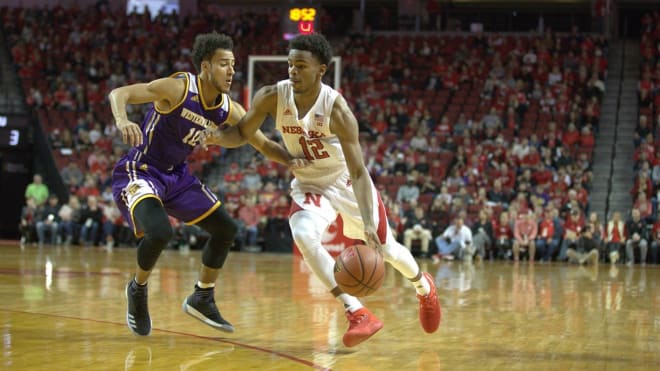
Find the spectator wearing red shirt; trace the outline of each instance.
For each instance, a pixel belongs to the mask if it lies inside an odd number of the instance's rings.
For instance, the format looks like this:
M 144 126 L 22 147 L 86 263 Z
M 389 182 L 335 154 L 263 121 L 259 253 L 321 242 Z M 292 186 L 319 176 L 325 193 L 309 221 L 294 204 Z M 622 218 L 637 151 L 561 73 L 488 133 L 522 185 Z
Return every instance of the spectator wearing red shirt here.
M 458 89 L 459 79 L 459 75 L 452 65 L 450 65 L 447 70 L 443 77 L 443 88 L 451 90 L 455 90 L 454 91 Z
M 562 138 L 563 145 L 568 147 L 572 147 L 578 143 L 580 138 L 580 133 L 578 132 L 575 124 L 571 122 L 568 126 L 567 130 L 563 133 Z
M 588 204 L 589 194 L 587 190 L 580 181 L 576 181 L 574 184 L 573 189 L 576 193 L 576 195 L 575 199 L 577 200 L 578 204 L 582 206 L 582 211 L 588 210 L 589 206 Z
M 561 245 L 560 253 L 558 259 L 562 261 L 566 261 L 568 257 L 567 256 L 567 249 L 572 246 L 576 244 L 580 236 L 584 223 L 582 215 L 579 210 L 571 210 L 570 214 L 564 223 L 564 239 Z
M 650 95 L 654 88 L 654 84 L 652 80 L 650 78 L 650 74 L 646 73 L 644 73 L 642 79 L 639 81 L 638 86 L 638 92 L 640 96 L 640 100 L 643 95 Z
M 644 192 L 639 192 L 635 201 L 632 208 L 639 210 L 641 219 L 644 219 L 647 224 L 653 224 L 655 221 L 652 204 L 651 200 L 647 198 L 646 193 Z
M 579 144 L 581 148 L 589 149 L 593 149 L 595 145 L 595 138 L 589 126 L 584 126 L 581 131 L 579 140 Z
M 522 214 L 515 223 L 514 231 L 513 254 L 514 260 L 516 263 L 519 259 L 520 250 L 527 248 L 529 256 L 529 262 L 532 263 L 534 262 L 536 247 L 535 242 L 538 232 L 538 227 L 535 215 L 532 211 L 528 211 Z
M 95 178 L 89 174 L 85 179 L 83 185 L 77 189 L 76 194 L 79 199 L 83 200 L 91 196 L 100 197 L 100 192 L 96 184 Z
M 451 135 L 452 131 L 452 126 L 450 121 L 448 117 L 443 115 L 439 122 L 436 126 L 434 130 L 435 135 L 444 138 Z
M 265 219 L 263 213 L 256 204 L 254 197 L 243 197 L 243 204 L 238 211 L 238 220 L 240 221 L 239 228 L 239 238 L 242 238 L 241 246 L 250 247 L 255 247 L 257 244 L 257 238 L 260 230 L 265 223 Z
M 538 149 L 534 146 L 529 146 L 526 154 L 521 158 L 520 163 L 520 169 L 530 169 L 534 168 L 541 163 L 541 156 L 538 151 Z
M 236 183 L 240 184 L 242 182 L 243 178 L 243 174 L 239 171 L 239 167 L 237 163 L 233 162 L 230 166 L 230 171 L 224 175 L 223 179 L 224 179 L 225 184 Z
M 556 236 L 554 217 L 552 208 L 549 208 L 544 211 L 544 215 L 538 227 L 538 232 L 536 240 L 536 248 L 541 261 L 547 262 L 552 260 L 552 257 L 557 249 L 558 249 L 561 236 Z
M 611 219 L 607 224 L 604 241 L 605 242 L 607 254 L 612 264 L 616 263 L 621 255 L 624 244 L 627 239 L 626 235 L 625 224 L 622 220 L 620 212 L 614 212 Z
M 532 178 L 537 186 L 538 185 L 543 187 L 547 186 L 551 184 L 553 178 L 553 174 L 551 169 L 547 167 L 543 162 L 539 162 L 532 173 Z
M 388 124 L 382 111 L 380 111 L 377 115 L 375 120 L 372 122 L 371 126 L 374 131 L 380 134 L 385 134 L 388 130 Z
M 635 180 L 632 190 L 630 191 L 630 195 L 634 197 L 638 195 L 640 191 L 646 193 L 647 198 L 651 198 L 653 190 L 653 185 L 651 180 L 647 172 L 639 172 Z
M 515 171 L 510 169 L 508 164 L 504 161 L 500 166 L 499 171 L 496 173 L 498 174 L 496 179 L 500 181 L 503 188 L 509 190 L 514 188 L 516 179 Z
M 240 190 L 240 183 L 231 182 L 226 185 L 226 190 L 223 195 L 223 199 L 226 211 L 235 218 L 237 216 L 237 212 L 241 205 L 242 200 L 242 196 L 245 194 L 245 190 Z
M 270 182 L 265 182 L 263 189 L 258 193 L 259 202 L 259 206 L 263 207 L 263 213 L 266 214 L 274 202 L 278 199 L 282 192 L 277 189 L 275 183 L 268 181 Z

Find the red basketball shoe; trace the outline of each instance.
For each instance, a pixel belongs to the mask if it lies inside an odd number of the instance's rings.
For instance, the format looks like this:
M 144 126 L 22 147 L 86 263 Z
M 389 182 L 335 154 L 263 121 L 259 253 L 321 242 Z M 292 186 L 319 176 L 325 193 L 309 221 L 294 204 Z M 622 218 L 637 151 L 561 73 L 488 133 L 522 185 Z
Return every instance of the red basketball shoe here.
M 367 308 L 364 307 L 352 313 L 346 311 L 346 316 L 349 322 L 349 327 L 343 338 L 343 342 L 346 347 L 353 347 L 368 339 L 383 327 L 383 323 L 370 312 Z
M 429 273 L 425 272 L 423 274 L 429 283 L 430 287 L 430 292 L 425 296 L 417 295 L 419 302 L 419 316 L 422 327 L 428 333 L 433 333 L 438 329 L 441 319 L 441 309 L 438 297 L 437 296 L 436 288 L 433 277 Z

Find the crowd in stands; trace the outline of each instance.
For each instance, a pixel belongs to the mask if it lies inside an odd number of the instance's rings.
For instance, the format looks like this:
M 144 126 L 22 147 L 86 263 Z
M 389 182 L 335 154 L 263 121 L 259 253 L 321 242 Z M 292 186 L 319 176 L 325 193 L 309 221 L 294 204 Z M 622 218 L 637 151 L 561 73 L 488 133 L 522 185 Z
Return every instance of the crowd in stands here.
M 114 164 L 128 149 L 119 137 L 106 101 L 107 94 L 117 86 L 148 81 L 179 71 L 195 72 L 190 60 L 191 45 L 196 34 L 213 30 L 240 37 L 242 43 L 234 50 L 237 60 L 247 60 L 248 54 L 265 54 L 285 48 L 285 43 L 272 36 L 279 33 L 279 17 L 267 12 L 262 13 L 208 14 L 181 19 L 176 15 L 159 15 L 152 19 L 150 14 L 111 12 L 102 1 L 90 9 L 54 7 L 34 9 L 0 8 L 0 16 L 12 58 L 23 86 L 27 104 L 37 113 L 39 123 L 48 135 L 53 155 L 69 192 L 63 203 L 81 204 L 96 203 L 103 215 L 92 231 L 82 220 L 76 221 L 75 236 L 65 236 L 63 231 L 50 242 L 69 242 L 92 245 L 121 243 L 132 244 L 132 236 L 122 232 L 126 225 L 112 200 L 109 175 Z M 23 240 L 44 243 L 44 238 L 38 238 L 37 225 L 44 215 L 42 203 L 27 199 L 21 225 L 27 224 Z M 223 155 L 219 148 L 212 148 L 208 151 L 196 150 L 190 158 L 190 169 L 203 178 Z M 181 237 L 179 243 L 186 245 L 199 245 L 202 230 L 171 219 Z M 239 101 L 245 74 L 245 65 L 239 65 L 231 96 Z M 129 119 L 141 122 L 146 105 L 129 107 Z M 213 180 L 208 183 L 219 195 L 223 189 L 235 188 L 220 180 Z M 278 180 L 273 191 L 282 192 L 286 186 Z M 280 202 L 274 202 L 267 212 L 281 209 Z M 251 197 L 245 195 L 236 204 L 248 204 Z M 171 40 L 177 40 L 177 48 L 171 48 Z M 91 237 L 80 236 L 87 228 Z M 259 205 L 259 200 L 252 199 L 253 203 Z M 240 215 L 247 215 L 247 207 Z M 241 192 L 245 189 L 238 182 Z
M 607 75 L 608 42 L 603 36 L 582 34 L 577 28 L 562 36 L 548 28 L 543 34 L 387 35 L 366 34 L 331 38 L 337 54 L 343 57 L 342 91 L 353 108 L 361 127 L 361 141 L 367 165 L 386 205 L 394 233 L 420 257 L 493 259 L 564 260 L 589 261 L 592 255 L 587 238 L 596 241 L 599 259 L 616 262 L 625 249 L 627 229 L 620 229 L 614 220 L 604 224 L 589 209 L 589 192 L 592 180 L 591 162 Z M 108 174 L 117 157 L 125 151 L 103 99 L 112 87 L 140 81 L 147 81 L 180 70 L 192 71 L 188 53 L 194 34 L 212 29 L 241 37 L 236 53 L 238 70 L 233 96 L 237 100 L 248 54 L 284 54 L 287 46 L 272 35 L 279 35 L 279 19 L 268 14 L 237 14 L 231 18 L 212 15 L 186 18 L 182 23 L 174 16 L 110 14 L 102 5 L 92 10 L 96 16 L 79 17 L 81 9 L 28 10 L 3 8 L 0 14 L 29 105 L 38 113 L 40 123 L 49 134 L 54 154 L 70 192 L 69 203 L 97 203 L 105 212 L 96 229 L 95 244 L 114 240 L 125 225 L 109 197 Z M 250 246 L 261 243 L 259 237 L 281 230 L 286 223 L 290 202 L 286 191 L 292 174 L 254 154 L 236 159 L 223 151 L 196 151 L 190 159 L 191 167 L 223 199 L 228 210 L 242 222 L 241 243 Z M 182 244 L 189 244 L 203 236 L 192 227 L 179 226 Z M 208 179 L 217 164 L 228 168 L 222 179 Z M 140 122 L 143 107 L 136 107 L 130 118 Z M 466 230 L 460 240 L 447 230 Z M 88 244 L 90 239 L 80 232 L 74 237 Z M 657 63 L 657 31 L 655 35 L 653 62 Z M 171 40 L 178 40 L 179 49 L 170 47 Z M 131 233 L 121 233 L 126 239 L 130 244 Z M 149 37 L 155 33 L 168 37 Z
M 650 261 L 657 262 L 658 247 L 660 249 L 660 222 L 658 218 L 658 203 L 660 199 L 660 11 L 646 13 L 641 19 L 642 33 L 640 48 L 641 63 L 640 68 L 640 80 L 638 86 L 639 120 L 635 129 L 634 138 L 635 151 L 633 160 L 636 173 L 635 179 L 630 192 L 632 200 L 632 220 L 635 221 L 626 237 L 631 240 L 626 246 L 629 255 L 636 252 L 643 258 L 650 249 Z

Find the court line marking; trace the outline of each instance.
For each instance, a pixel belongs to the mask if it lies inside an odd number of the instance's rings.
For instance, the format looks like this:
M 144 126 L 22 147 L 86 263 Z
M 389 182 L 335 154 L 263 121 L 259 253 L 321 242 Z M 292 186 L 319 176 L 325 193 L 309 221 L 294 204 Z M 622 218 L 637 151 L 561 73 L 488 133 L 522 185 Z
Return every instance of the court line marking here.
M 258 351 L 288 359 L 294 362 L 309 366 L 315 369 L 325 371 L 332 371 L 332 369 L 292 355 L 277 351 L 257 346 L 250 345 L 236 341 L 213 337 L 197 335 L 178 331 L 153 328 L 152 330 L 176 335 L 185 336 L 212 341 L 229 344 L 240 347 Z M 22 314 L 36 315 L 74 320 L 116 325 L 119 326 L 126 326 L 126 324 L 109 321 L 100 320 L 78 317 L 54 314 L 5 309 L 0 309 L 0 312 L 6 312 Z
M 118 271 L 114 272 L 83 271 L 76 271 L 60 270 L 56 269 L 51 273 L 56 276 L 113 276 L 120 275 L 123 273 Z M 43 269 L 28 269 L 6 268 L 0 268 L 0 274 L 11 275 L 21 275 L 19 276 L 28 275 L 45 276 L 46 274 Z

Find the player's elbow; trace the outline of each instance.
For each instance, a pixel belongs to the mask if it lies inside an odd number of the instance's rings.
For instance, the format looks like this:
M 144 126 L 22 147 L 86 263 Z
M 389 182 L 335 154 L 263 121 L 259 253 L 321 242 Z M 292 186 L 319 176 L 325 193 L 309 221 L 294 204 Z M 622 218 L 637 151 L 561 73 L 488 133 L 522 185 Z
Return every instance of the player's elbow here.
M 125 94 L 126 96 L 125 89 L 122 89 L 122 87 L 119 87 L 112 89 L 108 95 L 108 98 L 111 104 L 118 101 L 122 99 L 126 99 Z

